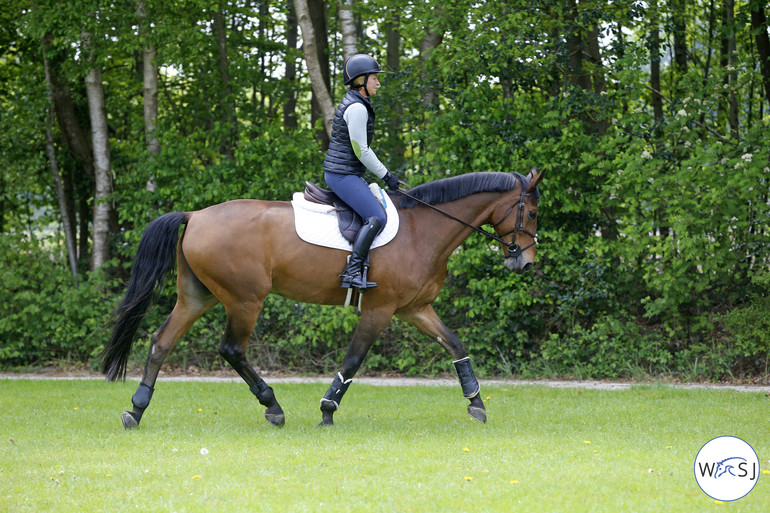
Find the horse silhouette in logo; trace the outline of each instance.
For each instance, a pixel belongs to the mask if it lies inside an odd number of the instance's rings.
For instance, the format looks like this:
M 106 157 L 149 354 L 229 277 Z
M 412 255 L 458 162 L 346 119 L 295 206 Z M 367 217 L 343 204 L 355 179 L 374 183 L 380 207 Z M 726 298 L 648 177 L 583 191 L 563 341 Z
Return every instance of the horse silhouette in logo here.
M 715 479 L 719 478 L 726 474 L 728 474 L 734 477 L 738 477 L 734 472 L 735 468 L 740 463 L 736 462 L 731 462 L 731 460 L 738 460 L 742 462 L 746 462 L 747 460 L 743 458 L 739 457 L 730 457 L 718 462 L 717 463 L 715 474 Z

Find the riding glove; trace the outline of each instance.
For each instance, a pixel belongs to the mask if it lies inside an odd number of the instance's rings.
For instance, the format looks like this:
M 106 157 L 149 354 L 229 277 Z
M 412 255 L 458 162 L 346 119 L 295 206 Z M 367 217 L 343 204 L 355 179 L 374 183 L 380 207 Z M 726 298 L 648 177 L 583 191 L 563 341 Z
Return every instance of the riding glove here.
M 383 180 L 386 184 L 391 190 L 398 190 L 399 186 L 399 180 L 394 175 L 389 172 L 387 172 L 387 173 L 383 178 Z

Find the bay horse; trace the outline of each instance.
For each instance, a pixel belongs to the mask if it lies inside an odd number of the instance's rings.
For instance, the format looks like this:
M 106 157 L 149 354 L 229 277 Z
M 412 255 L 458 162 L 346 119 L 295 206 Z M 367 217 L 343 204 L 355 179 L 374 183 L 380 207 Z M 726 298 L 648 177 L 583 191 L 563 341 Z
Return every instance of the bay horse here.
M 295 233 L 293 208 L 288 201 L 234 200 L 196 211 L 166 213 L 150 223 L 141 237 L 124 297 L 116 310 L 111 338 L 102 354 L 102 369 L 108 380 L 125 379 L 127 363 L 134 336 L 155 295 L 160 292 L 175 253 L 177 272 L 177 297 L 173 311 L 153 335 L 141 382 L 132 398 L 133 410 L 121 414 L 125 429 L 136 428 L 150 402 L 161 364 L 178 341 L 197 319 L 221 301 L 228 315 L 219 353 L 233 367 L 264 407 L 266 421 L 282 427 L 286 417 L 273 392 L 245 357 L 247 344 L 268 293 L 277 294 L 295 301 L 328 305 L 343 305 L 347 290 L 340 287 L 338 274 L 345 264 L 347 252 L 305 243 Z M 367 352 L 394 315 L 437 341 L 452 356 L 464 397 L 471 401 L 466 410 L 473 418 L 486 423 L 486 412 L 468 354 L 459 339 L 438 317 L 432 306 L 442 286 L 451 254 L 477 229 L 502 245 L 505 268 L 518 273 L 530 268 L 535 258 L 539 192 L 537 188 L 544 175 L 533 169 L 527 177 L 517 173 L 482 172 L 440 179 L 399 194 L 390 193 L 399 215 L 399 230 L 392 242 L 371 251 L 370 278 L 380 285 L 362 294 L 360 318 L 341 368 L 321 402 L 322 425 L 333 425 L 333 416 Z M 480 228 L 490 223 L 495 234 Z

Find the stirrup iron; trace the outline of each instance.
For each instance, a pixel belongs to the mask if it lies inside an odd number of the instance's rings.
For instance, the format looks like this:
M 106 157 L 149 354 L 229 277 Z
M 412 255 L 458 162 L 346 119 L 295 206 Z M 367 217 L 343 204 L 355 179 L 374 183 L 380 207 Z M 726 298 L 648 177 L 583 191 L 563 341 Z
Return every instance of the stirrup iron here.
M 341 281 L 341 287 L 350 289 L 355 288 L 359 289 L 359 291 L 364 292 L 369 289 L 378 287 L 377 283 L 367 281 L 368 269 L 369 271 L 368 255 L 366 260 L 362 265 L 361 270 L 351 269 L 350 259 L 352 255 L 348 255 L 348 263 L 346 267 L 340 275 Z

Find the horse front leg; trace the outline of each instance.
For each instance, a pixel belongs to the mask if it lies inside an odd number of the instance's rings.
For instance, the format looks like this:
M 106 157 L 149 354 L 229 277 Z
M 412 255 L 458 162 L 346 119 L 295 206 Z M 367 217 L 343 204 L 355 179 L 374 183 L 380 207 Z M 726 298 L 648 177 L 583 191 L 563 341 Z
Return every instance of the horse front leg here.
M 486 423 L 487 417 L 485 407 L 480 395 L 480 386 L 475 376 L 470 359 L 459 339 L 441 320 L 430 305 L 423 306 L 398 314 L 399 318 L 415 326 L 422 332 L 430 336 L 442 345 L 453 358 L 453 362 L 461 387 L 464 396 L 470 403 L 467 408 L 469 415 L 482 423 Z
M 320 407 L 322 414 L 322 420 L 319 426 L 333 426 L 333 415 L 339 409 L 342 399 L 352 382 L 353 378 L 359 369 L 368 351 L 381 332 L 389 324 L 393 311 L 385 308 L 380 310 L 367 310 L 362 313 L 362 317 L 355 331 L 350 345 L 342 364 L 342 368 L 335 377 L 330 387 L 321 399 Z

